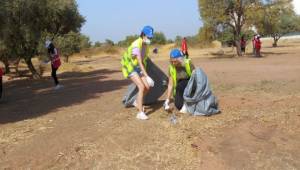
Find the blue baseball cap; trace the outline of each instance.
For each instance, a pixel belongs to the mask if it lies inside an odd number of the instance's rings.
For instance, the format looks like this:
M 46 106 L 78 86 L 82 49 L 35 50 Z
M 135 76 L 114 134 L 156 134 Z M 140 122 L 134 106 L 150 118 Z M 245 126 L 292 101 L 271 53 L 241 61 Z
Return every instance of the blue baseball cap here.
M 144 33 L 148 38 L 152 39 L 154 35 L 154 31 L 153 27 L 149 26 L 145 26 L 142 31 L 142 33 Z
M 182 52 L 178 49 L 175 49 L 171 50 L 170 54 L 170 58 L 176 59 L 179 58 L 183 57 L 183 56 Z

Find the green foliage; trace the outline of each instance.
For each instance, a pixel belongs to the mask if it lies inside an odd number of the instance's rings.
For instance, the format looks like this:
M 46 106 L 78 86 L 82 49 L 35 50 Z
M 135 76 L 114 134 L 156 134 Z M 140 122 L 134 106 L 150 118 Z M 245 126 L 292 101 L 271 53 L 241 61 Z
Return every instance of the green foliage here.
M 169 44 L 174 43 L 174 40 L 170 39 L 168 39 L 166 43 Z
M 156 32 L 155 31 L 154 36 L 151 42 L 152 44 L 163 45 L 167 43 L 167 40 L 165 35 L 163 34 L 165 33 L 160 32 Z M 139 35 L 128 35 L 130 36 L 126 36 L 125 40 L 120 41 L 119 40 L 118 45 L 122 47 L 127 47 L 134 41 L 139 38 Z
M 165 33 L 160 32 L 156 32 L 155 31 L 154 36 L 152 40 L 152 44 L 155 44 L 162 45 L 166 44 L 167 40 L 164 34 Z
M 222 45 L 230 46 L 234 45 L 234 37 L 232 33 L 232 28 L 228 27 L 226 28 L 220 32 L 219 31 L 216 35 L 217 38 L 216 39 L 222 43 Z
M 185 37 L 187 42 L 187 44 L 189 47 L 193 47 L 199 45 L 200 41 L 199 40 L 199 36 L 197 35 L 193 36 L 189 36 Z M 180 36 L 176 36 L 175 39 L 174 44 L 175 42 L 176 47 L 179 47 L 177 48 L 181 47 L 182 41 L 184 37 Z
M 207 43 L 211 43 L 215 38 L 214 39 L 215 35 L 215 29 L 210 25 L 204 25 L 204 26 L 200 28 L 199 33 L 199 40 L 200 42 L 205 44 Z
M 187 45 L 192 47 L 198 45 L 199 43 L 199 39 L 198 35 L 194 35 L 196 36 L 188 36 L 186 37 L 187 43 Z
M 91 47 L 91 42 L 89 37 L 85 35 L 81 34 L 79 35 L 80 41 L 80 50 L 86 49 Z
M 97 40 L 94 44 L 94 47 L 101 47 L 102 43 L 98 41 Z
M 198 0 L 200 14 L 204 24 L 199 33 L 200 41 L 211 41 L 216 39 L 220 41 L 224 44 L 230 44 L 234 43 L 237 48 L 238 56 L 240 53 L 239 48 L 239 41 L 243 32 L 248 36 L 254 35 L 250 30 L 251 27 L 255 26 L 258 30 L 260 34 L 273 36 L 274 40 L 274 46 L 276 46 L 280 37 L 287 33 L 299 31 L 300 24 L 300 20 L 293 10 L 292 1 L 290 0 L 228 0 L 224 1 L 214 0 Z
M 105 40 L 105 45 L 110 46 L 114 46 L 114 42 L 112 40 L 108 39 Z
M 80 35 L 79 33 L 71 32 L 62 36 L 57 37 L 54 42 L 55 45 L 59 50 L 61 56 L 65 56 L 67 63 L 69 60 L 69 56 L 73 55 L 72 54 L 80 52 L 80 46 L 81 44 L 80 39 Z
M 79 32 L 85 20 L 80 14 L 78 10 L 78 6 L 76 2 L 76 0 L 52 0 L 50 1 L 48 0 L 46 4 L 44 5 L 46 8 L 46 14 L 45 18 L 47 27 L 46 28 L 47 32 L 52 33 L 56 35 L 60 35 L 69 33 L 71 31 L 75 32 Z
M 3 41 L 0 40 L 0 61 L 2 61 L 4 63 L 5 67 L 5 72 L 8 73 L 10 72 L 9 65 L 9 55 L 10 57 L 9 51 Z
M 260 32 L 266 35 L 273 37 L 274 41 L 273 46 L 276 47 L 279 40 L 282 36 L 288 33 L 293 32 L 299 31 L 300 26 L 300 22 L 299 16 L 296 15 L 294 11 L 290 0 L 269 0 L 267 4 L 264 5 L 263 17 L 260 18 L 260 22 L 263 24 L 258 28 L 260 28 Z
M 107 47 L 102 47 L 103 50 L 101 50 L 105 53 L 110 54 L 117 54 L 118 52 L 118 47 L 114 46 L 105 46 Z
M 217 40 L 221 42 L 223 46 L 235 46 L 234 37 L 232 33 L 232 29 L 231 31 L 230 28 L 227 28 L 221 32 L 217 33 Z M 255 33 L 251 30 L 247 30 L 243 32 L 242 32 L 240 36 L 240 37 L 244 37 L 245 40 L 248 41 L 252 39 Z
M 203 30 L 200 30 L 200 41 L 205 41 L 205 40 L 209 41 L 214 40 L 221 37 L 217 35 L 222 35 L 222 41 L 229 41 L 232 37 L 234 42 L 237 49 L 237 53 L 240 57 L 242 55 L 239 42 L 241 37 L 241 33 L 242 33 L 245 26 L 249 27 L 252 23 L 247 19 L 248 15 L 250 16 L 256 12 L 254 12 L 261 4 L 259 0 L 228 0 L 224 1 L 216 0 L 198 0 L 199 4 L 199 8 L 200 14 L 204 24 Z
M 66 57 L 66 61 L 70 60 L 69 59 L 69 55 L 70 57 L 72 54 L 80 52 L 82 50 L 87 49 L 91 47 L 91 43 L 88 37 L 80 33 L 71 31 L 69 33 L 54 37 L 53 41 L 56 47 L 59 49 L 60 55 Z M 41 58 L 46 59 L 48 54 L 44 44 L 46 39 L 49 39 L 49 37 L 53 37 L 53 34 L 44 34 L 42 38 L 39 45 L 38 50 L 39 48 L 39 54 Z
M 256 33 L 252 30 L 246 30 L 242 35 L 245 39 L 247 41 L 252 41 L 253 38 Z
M 181 44 L 183 37 L 178 35 L 176 36 L 174 41 L 176 46 L 179 47 L 181 46 Z
M 126 36 L 125 40 L 119 41 L 118 44 L 119 46 L 124 47 L 128 47 L 132 42 L 138 38 L 139 38 L 139 35 L 128 35 L 130 36 Z
M 77 5 L 75 0 L 50 0 L 52 1 L 44 0 L 11 0 L 7 1 L 1 1 L 1 18 L 0 36 L 8 50 L 10 55 L 9 57 L 22 57 L 28 66 L 34 77 L 39 77 L 31 61 L 32 58 L 38 54 L 43 43 L 42 40 L 46 35 L 52 35 L 51 40 L 55 37 L 69 33 L 71 31 L 78 32 L 85 20 L 78 12 Z

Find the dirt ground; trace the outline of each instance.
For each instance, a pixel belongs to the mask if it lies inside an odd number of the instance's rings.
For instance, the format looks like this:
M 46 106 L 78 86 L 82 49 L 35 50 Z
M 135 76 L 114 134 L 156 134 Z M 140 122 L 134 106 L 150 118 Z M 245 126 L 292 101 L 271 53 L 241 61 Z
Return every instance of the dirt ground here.
M 214 55 L 206 50 L 191 50 L 191 57 L 195 65 L 204 69 L 208 76 L 215 95 L 218 96 L 221 114 L 209 117 L 194 117 L 177 113 L 178 123 L 173 126 L 170 122 L 170 115 L 161 108 L 163 97 L 158 104 L 146 108 L 151 120 L 141 122 L 134 117 L 137 111 L 133 108 L 125 109 L 121 104 L 121 99 L 130 81 L 123 79 L 119 68 L 120 56 L 95 56 L 88 58 L 73 59 L 72 63 L 76 69 L 58 74 L 65 89 L 57 91 L 52 90 L 53 83 L 50 77 L 40 80 L 19 79 L 5 82 L 5 98 L 0 103 L 0 169 L 176 169 L 218 169 L 222 170 L 231 169 L 252 169 L 289 170 L 300 169 L 300 40 L 282 40 L 278 49 L 271 48 L 270 43 L 264 43 L 263 52 L 263 58 L 254 58 L 248 55 L 241 58 L 231 57 L 230 48 L 225 49 L 225 55 Z M 167 56 L 153 59 L 165 72 L 167 67 Z

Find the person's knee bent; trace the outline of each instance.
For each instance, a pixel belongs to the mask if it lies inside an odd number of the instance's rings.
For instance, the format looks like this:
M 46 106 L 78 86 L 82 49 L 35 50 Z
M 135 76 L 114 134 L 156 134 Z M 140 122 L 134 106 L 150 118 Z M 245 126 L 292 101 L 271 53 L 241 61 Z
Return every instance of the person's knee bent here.
M 150 90 L 150 87 L 145 85 L 144 86 L 144 91 L 147 92 Z
M 141 84 L 139 84 L 138 87 L 139 92 L 143 92 L 143 94 L 146 90 L 146 89 L 145 85 Z

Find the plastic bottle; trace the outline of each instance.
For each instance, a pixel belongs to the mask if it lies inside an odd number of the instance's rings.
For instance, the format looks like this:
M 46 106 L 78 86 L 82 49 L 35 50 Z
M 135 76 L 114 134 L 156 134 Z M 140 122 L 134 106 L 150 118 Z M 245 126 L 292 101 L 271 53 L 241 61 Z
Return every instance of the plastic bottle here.
M 170 118 L 171 125 L 172 124 L 177 124 L 177 118 L 175 114 L 173 113 Z

